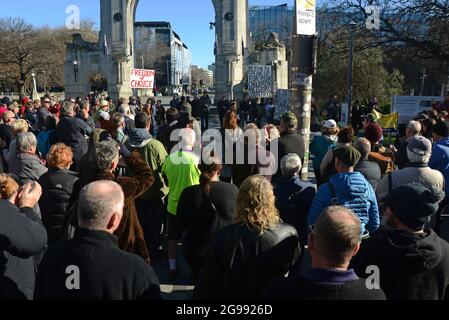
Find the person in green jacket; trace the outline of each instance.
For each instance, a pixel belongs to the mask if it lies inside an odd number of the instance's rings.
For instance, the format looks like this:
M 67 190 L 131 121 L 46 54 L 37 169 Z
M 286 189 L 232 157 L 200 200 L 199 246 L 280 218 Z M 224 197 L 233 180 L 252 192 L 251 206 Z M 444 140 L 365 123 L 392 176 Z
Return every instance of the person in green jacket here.
M 149 132 L 151 124 L 151 119 L 144 113 L 138 113 L 135 118 L 135 129 L 129 130 L 129 138 L 125 144 L 130 151 L 138 151 L 144 160 L 153 171 L 155 176 L 155 182 L 143 195 L 136 200 L 136 207 L 139 220 L 144 232 L 145 239 L 152 262 L 156 261 L 163 257 L 161 249 L 162 243 L 162 229 L 164 217 L 164 206 L 163 201 L 169 192 L 162 176 L 162 166 L 167 156 L 167 153 L 162 143 L 153 138 Z
M 198 166 L 200 158 L 193 153 L 193 149 L 196 137 L 195 132 L 189 128 L 179 130 L 177 136 L 182 137 L 182 141 L 177 145 L 182 149 L 179 151 L 175 151 L 168 156 L 162 167 L 162 172 L 167 179 L 170 192 L 168 199 L 168 233 L 169 241 L 168 248 L 169 270 L 169 275 L 172 280 L 176 279 L 177 273 L 176 257 L 177 247 L 177 241 L 181 239 L 182 233 L 179 226 L 179 222 L 176 214 L 179 200 L 182 193 L 186 188 L 195 185 L 199 185 L 200 173 Z M 173 150 L 177 150 L 176 146 Z

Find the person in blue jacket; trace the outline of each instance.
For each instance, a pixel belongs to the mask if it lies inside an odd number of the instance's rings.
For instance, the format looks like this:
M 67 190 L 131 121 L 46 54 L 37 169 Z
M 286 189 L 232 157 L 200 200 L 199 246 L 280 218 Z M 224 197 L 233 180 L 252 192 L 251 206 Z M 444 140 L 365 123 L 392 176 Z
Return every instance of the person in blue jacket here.
M 430 160 L 428 164 L 431 169 L 438 170 L 443 174 L 445 182 L 445 189 L 446 197 L 449 197 L 449 123 L 446 121 L 438 121 L 433 129 L 433 139 L 435 143 L 432 150 L 432 154 Z
M 358 172 L 354 172 L 354 168 L 357 164 L 361 157 L 360 152 L 351 146 L 343 146 L 334 150 L 334 155 L 336 159 L 336 169 L 338 173 L 330 178 L 330 182 L 322 185 L 319 189 L 312 204 L 308 217 L 308 226 L 310 227 L 314 225 L 318 217 L 326 207 L 334 205 L 340 205 L 352 210 L 357 215 L 360 220 L 362 234 L 372 233 L 378 229 L 380 225 L 379 211 L 374 190 L 362 174 Z

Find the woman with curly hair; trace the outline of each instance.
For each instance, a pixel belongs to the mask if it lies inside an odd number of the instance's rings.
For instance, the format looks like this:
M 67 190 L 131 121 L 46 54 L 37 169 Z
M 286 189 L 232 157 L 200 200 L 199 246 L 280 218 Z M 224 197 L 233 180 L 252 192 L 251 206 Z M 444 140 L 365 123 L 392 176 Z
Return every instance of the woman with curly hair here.
M 277 277 L 285 275 L 299 258 L 300 250 L 298 235 L 295 228 L 282 222 L 275 206 L 275 198 L 271 184 L 262 176 L 256 175 L 248 178 L 242 184 L 237 198 L 233 224 L 227 226 L 218 231 L 212 243 L 207 260 L 198 278 L 194 294 L 194 299 L 231 299 L 235 300 L 248 299 L 260 299 L 270 282 Z

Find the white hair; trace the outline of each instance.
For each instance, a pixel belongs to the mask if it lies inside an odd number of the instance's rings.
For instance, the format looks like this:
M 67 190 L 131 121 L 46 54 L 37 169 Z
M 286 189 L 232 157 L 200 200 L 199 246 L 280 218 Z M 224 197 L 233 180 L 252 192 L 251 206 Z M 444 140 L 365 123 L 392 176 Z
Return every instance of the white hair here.
M 190 148 L 194 146 L 195 146 L 196 138 L 196 136 L 195 131 L 189 128 L 183 128 L 185 129 L 181 129 L 178 134 L 178 137 L 182 137 L 182 141 L 180 141 L 180 144 L 182 148 Z
M 430 160 L 431 156 L 431 153 L 424 155 L 420 155 L 411 151 L 407 148 L 407 156 L 410 163 L 423 163 L 427 164 Z
M 291 177 L 297 174 L 301 171 L 302 167 L 302 163 L 300 157 L 296 154 L 289 154 L 282 158 L 281 163 L 281 169 L 282 175 L 289 177 Z
M 420 122 L 412 120 L 413 121 L 410 121 L 407 127 L 408 128 L 411 130 L 414 135 L 418 135 L 421 131 L 422 130 L 422 126 Z
M 34 134 L 30 132 L 26 132 L 18 134 L 16 141 L 17 139 L 17 150 L 19 153 L 22 152 L 27 152 L 31 150 L 32 150 L 32 148 L 37 146 L 37 140 Z

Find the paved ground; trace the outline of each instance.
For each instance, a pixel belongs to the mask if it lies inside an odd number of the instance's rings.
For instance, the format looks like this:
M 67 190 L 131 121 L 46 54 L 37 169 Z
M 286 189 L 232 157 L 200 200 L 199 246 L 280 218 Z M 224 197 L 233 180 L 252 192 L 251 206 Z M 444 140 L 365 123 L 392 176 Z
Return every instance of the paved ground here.
M 168 279 L 168 260 L 163 259 L 153 264 L 153 267 L 158 276 L 161 283 L 161 291 L 165 300 L 189 300 L 191 299 L 194 287 L 194 279 L 191 271 L 188 265 L 183 258 L 182 246 L 181 243 L 178 247 L 178 265 L 180 272 L 177 281 L 173 282 Z M 210 121 L 210 128 L 219 128 L 219 120 L 217 114 L 213 110 Z M 310 166 L 309 171 L 310 181 L 315 184 L 316 183 L 313 172 L 313 168 Z M 313 163 L 310 160 L 310 165 Z

